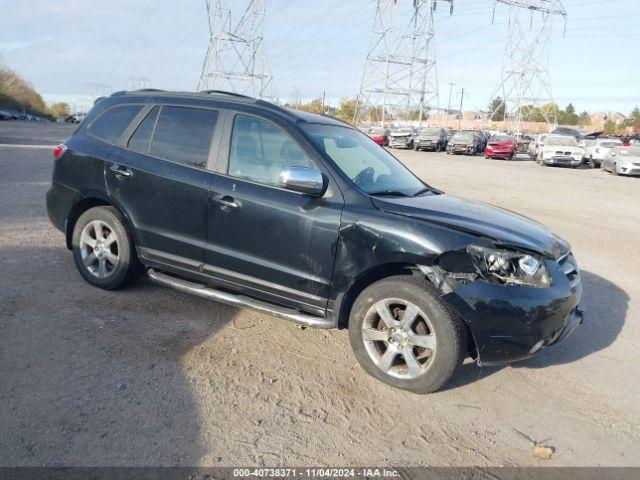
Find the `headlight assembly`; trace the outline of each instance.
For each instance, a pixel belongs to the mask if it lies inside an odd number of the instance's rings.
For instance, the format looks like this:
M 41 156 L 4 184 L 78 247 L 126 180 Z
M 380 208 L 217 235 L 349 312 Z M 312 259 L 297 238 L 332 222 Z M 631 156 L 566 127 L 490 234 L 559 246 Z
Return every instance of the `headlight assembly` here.
M 475 246 L 468 246 L 467 251 L 471 258 L 478 275 L 486 281 L 508 285 L 518 285 L 544 288 L 551 285 L 550 276 L 542 260 L 531 255 L 514 251 Z

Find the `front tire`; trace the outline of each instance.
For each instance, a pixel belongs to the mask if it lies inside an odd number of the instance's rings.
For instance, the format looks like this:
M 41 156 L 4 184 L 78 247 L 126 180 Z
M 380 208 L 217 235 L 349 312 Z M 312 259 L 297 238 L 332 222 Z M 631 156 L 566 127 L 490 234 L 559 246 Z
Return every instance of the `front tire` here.
M 126 227 L 126 222 L 120 213 L 113 207 L 102 206 L 92 208 L 84 212 L 75 223 L 72 238 L 72 248 L 74 260 L 80 273 L 87 282 L 97 287 L 108 290 L 113 290 L 121 288 L 134 282 L 138 277 L 142 269 L 135 252 L 135 247 L 131 236 Z
M 618 170 L 617 172 L 617 167 L 616 163 L 613 163 L 611 167 L 611 174 L 614 176 L 618 176 L 619 174 Z
M 466 330 L 464 324 L 441 298 L 426 279 L 407 276 L 393 276 L 370 285 L 357 298 L 352 308 L 349 321 L 349 336 L 354 354 L 365 371 L 375 378 L 391 386 L 417 393 L 429 393 L 438 390 L 452 377 L 463 362 L 466 351 Z

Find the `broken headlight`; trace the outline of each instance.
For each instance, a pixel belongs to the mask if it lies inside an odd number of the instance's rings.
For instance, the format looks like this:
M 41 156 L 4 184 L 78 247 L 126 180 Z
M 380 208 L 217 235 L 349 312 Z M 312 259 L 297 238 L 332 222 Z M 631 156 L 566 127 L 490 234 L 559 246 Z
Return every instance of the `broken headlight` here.
M 537 287 L 549 287 L 551 283 L 550 277 L 543 261 L 537 257 L 524 253 L 507 250 L 475 246 L 468 246 L 467 251 L 471 258 L 477 272 L 483 279 L 495 283 L 500 283 L 508 285 L 517 285 Z

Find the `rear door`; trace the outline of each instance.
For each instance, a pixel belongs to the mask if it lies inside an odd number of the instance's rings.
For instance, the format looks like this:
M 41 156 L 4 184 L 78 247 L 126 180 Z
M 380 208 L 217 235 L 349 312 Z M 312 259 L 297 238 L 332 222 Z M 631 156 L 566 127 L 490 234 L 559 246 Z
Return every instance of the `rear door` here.
M 223 149 L 228 158 L 217 177 L 211 193 L 205 271 L 247 291 L 247 293 L 267 300 L 314 313 L 322 313 L 326 307 L 333 269 L 342 209 L 344 201 L 339 188 L 329 178 L 329 187 L 323 198 L 315 198 L 278 187 L 282 167 L 296 166 L 322 169 L 308 143 L 292 129 L 288 131 L 270 120 L 249 114 L 228 112 L 228 124 L 232 132 Z
M 110 196 L 128 216 L 135 229 L 139 253 L 148 260 L 157 261 L 184 269 L 192 270 L 201 267 L 204 260 L 204 249 L 206 238 L 206 222 L 208 193 L 213 175 L 207 168 L 215 163 L 211 147 L 215 136 L 218 111 L 214 109 L 187 106 L 157 105 L 148 107 L 141 113 L 144 117 L 130 135 L 113 150 L 106 172 L 107 184 Z

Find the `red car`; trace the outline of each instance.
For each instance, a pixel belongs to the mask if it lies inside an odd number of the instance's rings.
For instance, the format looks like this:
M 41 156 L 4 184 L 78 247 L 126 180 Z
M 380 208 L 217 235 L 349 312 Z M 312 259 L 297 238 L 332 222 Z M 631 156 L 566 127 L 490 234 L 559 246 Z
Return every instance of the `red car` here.
M 485 149 L 485 159 L 492 159 L 496 158 L 506 160 L 512 160 L 514 157 L 517 150 L 517 141 L 513 136 L 507 135 L 494 135 L 490 140 Z
M 372 128 L 367 134 L 371 139 L 379 145 L 384 146 L 389 146 L 389 138 L 390 132 L 388 129 L 380 128 Z

